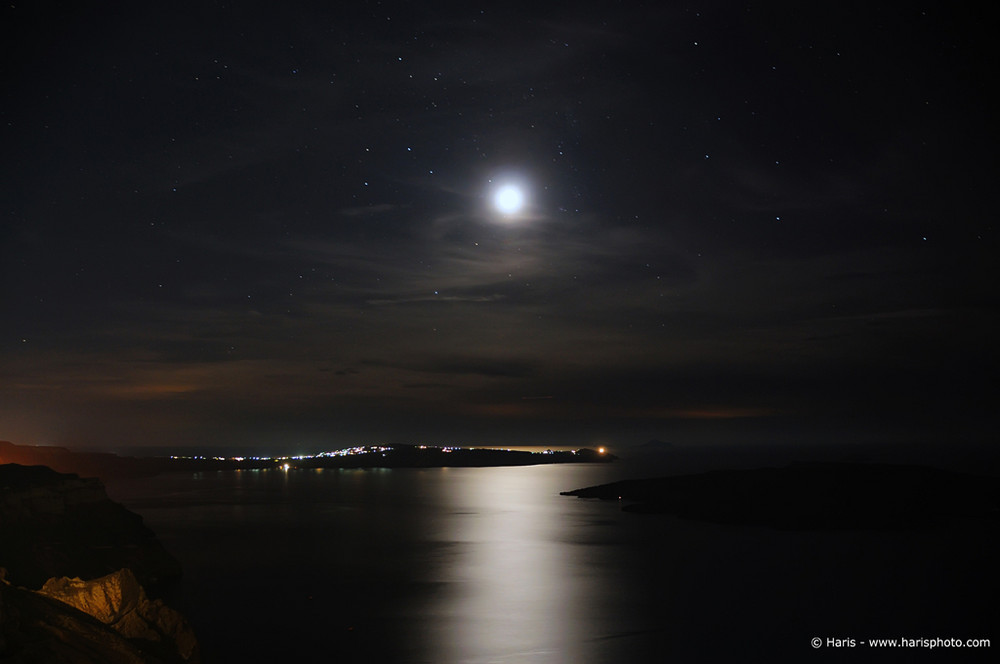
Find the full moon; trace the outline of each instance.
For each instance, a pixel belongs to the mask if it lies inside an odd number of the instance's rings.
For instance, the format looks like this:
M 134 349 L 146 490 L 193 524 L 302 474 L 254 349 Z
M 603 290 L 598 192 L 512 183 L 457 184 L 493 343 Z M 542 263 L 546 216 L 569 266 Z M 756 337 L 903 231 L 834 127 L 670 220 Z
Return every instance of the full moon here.
M 524 194 L 521 189 L 513 185 L 506 185 L 499 188 L 494 195 L 494 204 L 499 211 L 504 214 L 515 214 L 523 207 L 524 201 Z

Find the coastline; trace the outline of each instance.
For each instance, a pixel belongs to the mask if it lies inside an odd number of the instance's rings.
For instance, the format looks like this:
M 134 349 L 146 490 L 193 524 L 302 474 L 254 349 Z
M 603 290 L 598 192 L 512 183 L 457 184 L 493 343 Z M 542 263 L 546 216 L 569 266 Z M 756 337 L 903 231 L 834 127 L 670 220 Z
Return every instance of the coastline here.
M 180 456 L 138 457 L 99 452 L 80 452 L 61 447 L 27 446 L 0 440 L 0 463 L 17 463 L 23 465 L 45 465 L 59 472 L 68 472 L 109 480 L 122 478 L 151 476 L 168 472 L 187 472 L 276 468 L 407 468 L 520 466 L 565 463 L 611 463 L 618 458 L 602 449 L 550 450 L 538 452 L 510 449 L 415 445 L 383 445 L 363 446 L 312 455 L 284 456 Z
M 626 512 L 669 515 L 721 524 L 763 526 L 784 530 L 843 529 L 881 529 L 890 530 L 934 527 L 959 518 L 1000 519 L 1000 492 L 994 478 L 915 465 L 879 463 L 826 463 L 793 464 L 785 467 L 713 471 L 689 475 L 627 480 L 562 492 L 561 495 L 619 501 Z

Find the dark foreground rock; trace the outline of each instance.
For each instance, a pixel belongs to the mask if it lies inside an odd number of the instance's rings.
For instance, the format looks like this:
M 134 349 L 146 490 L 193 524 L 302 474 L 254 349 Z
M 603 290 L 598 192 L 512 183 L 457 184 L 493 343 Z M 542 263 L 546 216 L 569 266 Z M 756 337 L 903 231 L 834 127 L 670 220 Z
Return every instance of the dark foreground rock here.
M 180 564 L 166 551 L 140 517 L 107 497 L 104 487 L 98 480 L 60 473 L 43 466 L 21 466 L 17 464 L 0 465 L 0 565 L 8 570 L 7 580 L 15 585 L 38 589 L 48 578 L 61 576 L 94 579 L 128 567 L 146 588 L 156 590 L 180 577 Z
M 185 619 L 158 599 L 150 599 L 143 586 L 157 589 L 180 576 L 180 566 L 142 523 L 142 518 L 109 499 L 99 480 L 56 472 L 44 466 L 0 465 L 0 661 L 30 663 L 196 663 L 199 659 L 198 643 Z
M 156 643 L 156 649 L 164 657 L 179 655 L 182 660 L 188 662 L 197 660 L 198 646 L 193 630 L 181 614 L 167 606 L 160 600 L 150 600 L 130 569 L 123 569 L 96 580 L 85 581 L 78 578 L 70 579 L 65 577 L 49 579 L 38 592 L 43 595 L 62 602 L 94 617 L 126 638 L 140 641 L 150 651 Z
M 195 664 L 200 661 L 197 641 L 191 628 L 181 615 L 158 600 L 150 600 L 129 570 L 125 569 L 92 581 L 62 578 L 49 580 L 39 592 L 17 588 L 0 579 L 0 660 L 7 662 L 31 662 L 95 664 Z
M 764 526 L 787 530 L 830 529 L 909 529 L 938 526 L 958 518 L 997 519 L 1000 515 L 1000 484 L 996 479 L 919 466 L 880 464 L 818 463 L 749 470 L 717 471 L 692 475 L 623 481 L 565 492 L 561 495 L 622 501 L 625 512 L 658 513 L 719 523 Z

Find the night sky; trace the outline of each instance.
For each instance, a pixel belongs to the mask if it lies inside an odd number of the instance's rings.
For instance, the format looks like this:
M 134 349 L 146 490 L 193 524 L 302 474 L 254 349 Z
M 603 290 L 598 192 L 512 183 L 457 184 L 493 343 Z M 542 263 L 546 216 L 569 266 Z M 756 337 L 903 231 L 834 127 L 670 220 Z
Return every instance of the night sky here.
M 264 445 L 278 450 L 327 449 L 368 442 L 574 445 L 771 440 L 806 445 L 822 441 L 931 440 L 946 444 L 987 437 L 997 398 L 996 143 L 991 107 L 993 31 L 984 5 L 922 2 L 404 3 L 328 3 L 324 11 L 288 3 L 14 2 L 3 6 L 3 181 L 0 229 L 0 440 L 73 446 Z M 495 209 L 493 195 L 506 183 L 522 187 L 525 206 L 511 215 Z

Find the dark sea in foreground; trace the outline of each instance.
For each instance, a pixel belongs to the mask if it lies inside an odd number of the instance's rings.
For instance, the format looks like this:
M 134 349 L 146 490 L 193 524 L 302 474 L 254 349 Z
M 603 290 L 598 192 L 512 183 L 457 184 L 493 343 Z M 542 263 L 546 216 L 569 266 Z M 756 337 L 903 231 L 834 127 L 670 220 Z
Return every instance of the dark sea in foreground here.
M 518 467 L 367 470 L 268 470 L 173 474 L 109 484 L 109 495 L 140 514 L 184 567 L 186 577 L 167 600 L 191 619 L 201 641 L 205 662 L 486 662 L 986 661 L 992 649 L 872 649 L 860 641 L 877 638 L 990 638 L 997 647 L 997 522 L 963 519 L 943 528 L 899 531 L 784 532 L 760 527 L 719 525 L 659 515 L 621 513 L 618 504 L 559 496 L 559 491 L 669 471 L 648 462 L 618 463 Z M 855 639 L 856 646 L 828 647 L 827 638 Z

